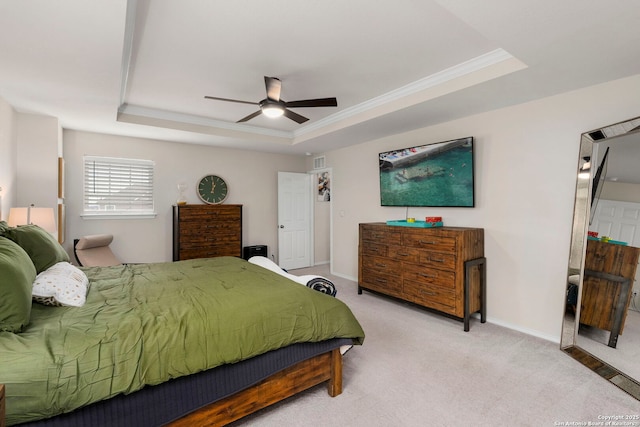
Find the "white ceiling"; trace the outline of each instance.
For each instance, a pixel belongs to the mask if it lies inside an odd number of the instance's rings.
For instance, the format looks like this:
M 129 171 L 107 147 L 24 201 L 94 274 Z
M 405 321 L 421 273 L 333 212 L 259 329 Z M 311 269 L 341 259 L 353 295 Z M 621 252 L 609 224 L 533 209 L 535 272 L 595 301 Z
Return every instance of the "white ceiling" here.
M 305 0 L 236 0 L 232 1 L 174 0 L 0 0 L 0 95 L 18 111 L 57 116 L 64 128 L 263 151 L 299 154 L 321 152 L 473 114 L 640 73 L 640 1 L 618 0 L 614 3 L 600 0 Z M 303 108 L 293 110 L 311 119 L 302 126 L 286 118 L 271 119 L 261 116 L 241 125 L 234 122 L 257 110 L 257 106 L 203 99 L 206 95 L 257 102 L 265 97 L 264 75 L 281 78 L 283 100 L 337 97 L 339 107 Z

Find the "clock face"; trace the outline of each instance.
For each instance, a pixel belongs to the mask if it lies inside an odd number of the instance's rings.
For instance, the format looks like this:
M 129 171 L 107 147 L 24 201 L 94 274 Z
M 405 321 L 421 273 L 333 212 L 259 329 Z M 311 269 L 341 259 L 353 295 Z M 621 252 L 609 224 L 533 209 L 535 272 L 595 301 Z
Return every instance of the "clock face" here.
M 228 197 L 228 185 L 224 179 L 216 175 L 207 175 L 200 180 L 197 189 L 197 193 L 202 201 L 208 204 L 218 204 L 223 202 Z

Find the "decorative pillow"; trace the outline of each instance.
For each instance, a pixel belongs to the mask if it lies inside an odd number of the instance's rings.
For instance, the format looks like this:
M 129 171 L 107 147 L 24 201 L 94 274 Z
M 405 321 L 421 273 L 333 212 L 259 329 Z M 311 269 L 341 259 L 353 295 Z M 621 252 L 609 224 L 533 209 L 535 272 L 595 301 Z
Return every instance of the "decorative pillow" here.
M 84 272 L 67 262 L 59 262 L 46 270 L 38 274 L 33 283 L 33 287 L 32 292 L 33 300 L 42 304 L 56 306 L 70 306 L 79 307 L 85 304 L 88 287 L 88 279 Z
M 31 287 L 36 275 L 36 270 L 29 256 L 22 248 L 12 241 L 0 236 L 0 331 L 19 332 L 29 324 L 31 308 Z
M 0 221 L 0 236 L 2 236 L 6 230 L 10 228 L 6 221 Z
M 59 262 L 69 262 L 69 256 L 65 250 L 50 233 L 36 225 L 25 225 L 5 230 L 5 236 L 20 245 L 27 253 L 31 259 L 38 274 L 50 267 Z

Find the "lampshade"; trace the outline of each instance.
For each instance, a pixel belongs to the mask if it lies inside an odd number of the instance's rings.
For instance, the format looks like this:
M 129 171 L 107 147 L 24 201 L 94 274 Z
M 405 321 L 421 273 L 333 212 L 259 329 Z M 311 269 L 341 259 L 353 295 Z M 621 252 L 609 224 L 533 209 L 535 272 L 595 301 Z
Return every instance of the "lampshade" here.
M 20 207 L 18 208 L 10 208 L 9 216 L 7 221 L 9 226 L 14 227 L 19 225 L 23 225 L 28 224 L 28 215 L 29 207 Z
M 33 224 L 37 225 L 50 233 L 56 233 L 57 231 L 53 208 L 45 208 L 31 206 L 27 207 L 10 208 L 8 223 L 9 226 L 14 227 L 21 225 Z

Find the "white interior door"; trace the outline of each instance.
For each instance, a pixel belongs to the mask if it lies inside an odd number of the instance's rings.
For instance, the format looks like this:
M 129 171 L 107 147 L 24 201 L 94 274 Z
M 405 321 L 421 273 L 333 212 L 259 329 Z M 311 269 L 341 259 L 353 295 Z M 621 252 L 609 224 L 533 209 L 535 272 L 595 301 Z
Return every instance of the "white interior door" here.
M 285 269 L 293 269 L 311 266 L 312 250 L 312 176 L 304 173 L 278 172 L 278 264 Z
M 593 220 L 589 230 L 598 232 L 600 237 L 607 236 L 614 240 L 626 242 L 631 246 L 640 247 L 640 203 L 625 202 L 606 200 L 599 200 Z M 636 270 L 636 275 L 633 287 L 638 291 L 640 275 L 640 268 Z

